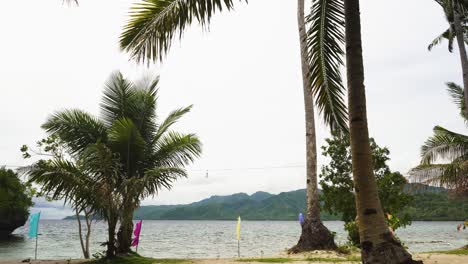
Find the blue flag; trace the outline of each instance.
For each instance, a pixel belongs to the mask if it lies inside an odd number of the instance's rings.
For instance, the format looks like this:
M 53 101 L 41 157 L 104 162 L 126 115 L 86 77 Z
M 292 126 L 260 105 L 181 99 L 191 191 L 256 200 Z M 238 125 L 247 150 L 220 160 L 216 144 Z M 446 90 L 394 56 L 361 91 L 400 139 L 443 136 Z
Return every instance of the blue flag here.
M 29 227 L 29 231 L 28 236 L 29 234 L 29 238 L 37 238 L 38 232 L 38 228 L 40 216 L 40 212 L 37 213 L 30 216 Z

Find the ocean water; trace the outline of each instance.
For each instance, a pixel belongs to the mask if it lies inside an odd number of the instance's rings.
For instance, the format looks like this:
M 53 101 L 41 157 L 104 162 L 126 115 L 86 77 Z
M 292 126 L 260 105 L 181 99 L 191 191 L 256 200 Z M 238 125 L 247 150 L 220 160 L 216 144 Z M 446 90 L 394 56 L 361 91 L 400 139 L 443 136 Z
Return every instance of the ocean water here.
M 236 221 L 154 221 L 148 220 L 143 222 L 138 253 L 148 257 L 167 258 L 227 258 L 237 256 Z M 298 223 L 293 221 L 242 221 L 240 245 L 241 255 L 247 257 L 276 255 L 297 242 L 300 234 L 300 227 Z M 411 252 L 418 252 L 453 249 L 468 244 L 468 230 L 456 231 L 457 222 L 413 222 L 413 224 L 405 229 L 398 230 L 397 234 L 408 247 Z M 59 259 L 78 258 L 82 257 L 78 236 L 76 220 L 42 220 L 39 227 L 38 254 L 38 259 Z M 12 239 L 5 241 L 0 241 L 0 259 L 24 259 L 34 256 L 35 240 L 27 239 L 27 228 L 23 227 L 16 230 Z M 100 244 L 106 241 L 106 226 L 104 222 L 96 222 L 92 231 L 91 246 L 92 254 L 105 250 Z M 346 235 L 341 221 L 326 221 L 325 224 L 331 231 L 336 232 L 336 242 L 345 243 Z

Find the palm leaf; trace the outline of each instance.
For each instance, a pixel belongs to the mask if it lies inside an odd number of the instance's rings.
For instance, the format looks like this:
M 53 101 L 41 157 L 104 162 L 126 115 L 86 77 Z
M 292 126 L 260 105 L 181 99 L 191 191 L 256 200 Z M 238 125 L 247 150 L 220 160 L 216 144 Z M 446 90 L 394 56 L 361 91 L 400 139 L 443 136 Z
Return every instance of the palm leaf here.
M 342 59 L 344 52 L 342 47 L 344 43 L 344 5 L 342 0 L 318 0 L 313 3 L 310 14 L 307 18 L 307 23 L 311 25 L 307 33 L 308 58 L 310 67 L 309 76 L 311 80 L 312 87 L 311 87 L 319 112 L 323 117 L 326 124 L 330 126 L 332 130 L 338 130 L 347 131 L 348 127 L 347 108 L 344 102 L 345 90 L 340 72 L 340 67 L 344 64 Z
M 110 127 L 114 121 L 120 118 L 125 117 L 132 111 L 130 109 L 131 105 L 131 99 L 134 93 L 134 89 L 132 83 L 126 80 L 120 72 L 114 72 L 109 78 L 105 85 L 104 91 L 104 95 L 102 99 L 101 106 L 102 117 L 106 124 Z
M 184 108 L 180 108 L 173 111 L 169 114 L 163 122 L 159 125 L 156 133 L 153 140 L 155 142 L 157 142 L 170 128 L 173 125 L 182 117 L 190 111 L 192 107 L 192 105 L 189 106 Z
M 452 82 L 447 82 L 449 83 L 446 83 L 449 94 L 452 99 L 452 101 L 456 104 L 460 111 L 460 115 L 463 117 L 466 122 L 468 122 L 468 119 L 465 112 L 464 93 L 464 91 L 462 87 Z
M 181 134 L 174 132 L 169 132 L 158 140 L 154 142 L 155 150 L 153 159 L 155 163 L 153 167 L 183 167 L 191 162 L 193 162 L 195 158 L 201 156 L 201 151 L 202 145 L 200 141 L 196 135 L 192 134 Z
M 220 12 L 224 9 L 229 10 L 233 9 L 233 5 L 236 0 L 143 0 L 133 5 L 130 14 L 130 19 L 124 27 L 123 32 L 120 37 L 120 45 L 122 50 L 130 53 L 131 58 L 140 61 L 151 61 L 162 60 L 163 56 L 167 53 L 175 36 L 178 35 L 180 39 L 186 27 L 196 21 L 204 27 L 208 25 L 212 17 L 216 12 Z
M 421 149 L 421 153 L 422 159 L 421 164 L 426 165 L 433 163 L 439 159 L 445 159 L 454 160 L 461 157 L 466 155 L 468 148 L 468 137 L 464 135 L 453 132 L 439 126 L 434 127 L 434 135 L 427 140 Z
M 106 127 L 101 121 L 86 113 L 80 110 L 66 110 L 57 113 L 48 118 L 48 119 L 42 126 L 48 134 L 58 136 L 63 141 L 73 154 L 83 151 L 88 145 L 101 141 L 106 141 L 107 139 Z

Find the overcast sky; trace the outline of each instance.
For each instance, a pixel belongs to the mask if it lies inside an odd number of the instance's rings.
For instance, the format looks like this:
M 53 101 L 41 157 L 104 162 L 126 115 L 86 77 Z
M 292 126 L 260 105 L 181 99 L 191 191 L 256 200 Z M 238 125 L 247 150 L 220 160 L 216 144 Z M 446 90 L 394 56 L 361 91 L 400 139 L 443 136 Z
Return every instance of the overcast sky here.
M 182 42 L 176 41 L 163 64 L 149 68 L 129 62 L 128 57 L 119 51 L 118 38 L 132 0 L 80 0 L 80 8 L 63 6 L 60 0 L 0 1 L 0 30 L 2 37 L 0 44 L 0 118 L 1 124 L 0 165 L 18 166 L 28 164 L 21 159 L 20 146 L 24 144 L 32 145 L 44 136 L 40 126 L 52 112 L 68 108 L 80 108 L 97 115 L 103 84 L 111 72 L 119 69 L 130 78 L 137 78 L 143 74 L 161 75 L 158 114 L 163 117 L 174 108 L 194 104 L 193 110 L 176 126 L 179 131 L 197 133 L 203 142 L 203 157 L 189 167 L 190 177 L 177 182 L 172 191 L 162 191 L 156 198 L 146 200 L 143 204 L 165 204 L 188 203 L 216 194 L 222 195 L 240 192 L 252 193 L 259 190 L 277 193 L 305 187 L 305 139 L 298 36 L 296 21 L 296 0 L 250 0 L 249 4 L 239 3 L 233 12 L 215 15 L 209 31 L 204 31 L 196 24 L 185 32 Z M 444 83 L 450 80 L 462 84 L 458 53 L 449 54 L 445 43 L 428 53 L 427 44 L 448 27 L 440 8 L 432 0 L 362 0 L 362 28 L 370 134 L 383 146 L 388 146 L 391 152 L 390 168 L 405 173 L 418 163 L 420 146 L 437 124 L 465 134 L 465 127 L 447 93 Z M 318 122 L 318 142 L 320 147 L 328 135 L 326 128 Z M 319 155 L 319 166 L 327 161 Z

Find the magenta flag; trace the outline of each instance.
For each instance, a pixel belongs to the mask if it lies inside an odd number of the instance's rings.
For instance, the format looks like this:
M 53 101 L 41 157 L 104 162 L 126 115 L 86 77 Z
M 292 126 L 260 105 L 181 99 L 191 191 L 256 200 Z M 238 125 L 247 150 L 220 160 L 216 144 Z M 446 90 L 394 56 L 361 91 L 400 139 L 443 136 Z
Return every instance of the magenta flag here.
M 132 245 L 130 246 L 138 246 L 139 242 L 139 238 L 142 224 L 142 220 L 141 220 L 137 222 L 135 226 L 134 235 L 135 236 L 132 241 Z

